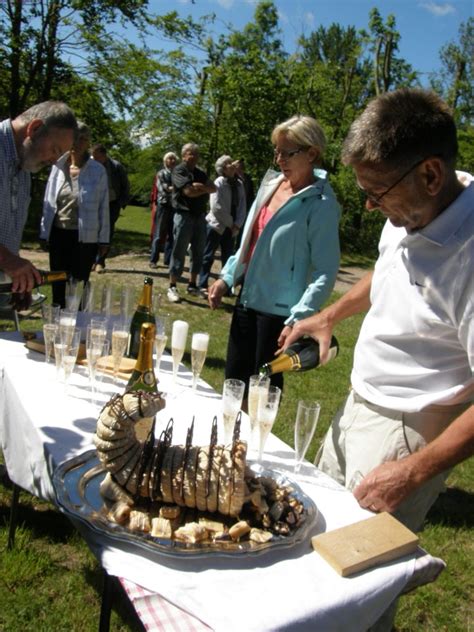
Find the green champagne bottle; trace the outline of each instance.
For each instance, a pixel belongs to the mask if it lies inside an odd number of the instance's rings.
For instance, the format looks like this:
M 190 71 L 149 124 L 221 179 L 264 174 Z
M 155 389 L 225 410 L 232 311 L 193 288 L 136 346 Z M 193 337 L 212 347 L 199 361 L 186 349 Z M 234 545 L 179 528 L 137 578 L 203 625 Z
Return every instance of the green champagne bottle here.
M 41 285 L 49 284 L 60 281 L 67 281 L 69 276 L 68 272 L 62 271 L 39 271 L 41 276 L 41 283 L 35 283 L 34 287 L 37 287 Z M 12 280 L 6 273 L 0 272 L 0 293 L 11 293 L 12 285 L 13 285 Z
M 319 347 L 319 343 L 310 337 L 303 337 L 291 345 L 282 353 L 272 361 L 263 365 L 258 372 L 263 376 L 268 376 L 286 371 L 295 371 L 300 372 L 309 370 L 318 367 L 320 363 Z M 339 349 L 339 345 L 336 338 L 332 335 L 329 351 L 329 361 L 336 357 Z
M 128 353 L 128 357 L 137 358 L 140 345 L 140 337 L 141 327 L 143 323 L 150 323 L 155 324 L 155 317 L 152 310 L 152 301 L 153 277 L 145 277 L 143 288 L 138 305 L 131 321 L 130 330 L 130 336 Z
M 155 334 L 156 329 L 153 323 L 146 322 L 141 325 L 140 343 L 137 361 L 126 388 L 126 392 L 136 391 L 140 390 L 148 392 L 158 393 L 157 382 L 153 366 L 153 354 Z

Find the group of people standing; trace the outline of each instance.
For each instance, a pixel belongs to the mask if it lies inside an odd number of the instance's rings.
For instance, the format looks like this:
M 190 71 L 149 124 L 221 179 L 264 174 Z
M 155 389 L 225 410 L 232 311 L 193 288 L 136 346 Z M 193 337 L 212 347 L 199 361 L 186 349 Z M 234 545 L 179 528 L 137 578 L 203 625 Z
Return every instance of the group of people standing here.
M 152 217 L 150 268 L 157 268 L 161 250 L 164 255 L 164 265 L 169 266 L 170 284 L 167 295 L 169 301 L 175 303 L 181 300 L 176 283 L 183 272 L 186 255 L 190 247 L 190 276 L 186 293 L 193 295 L 200 295 L 207 298 L 209 277 L 217 248 L 220 246 L 222 266 L 232 254 L 247 213 L 248 205 L 253 201 L 253 185 L 249 176 L 244 172 L 244 160 L 233 161 L 229 155 L 220 156 L 215 165 L 217 177 L 213 183 L 197 165 L 199 157 L 199 147 L 192 142 L 182 147 L 182 162 L 177 164 L 177 155 L 169 151 L 164 157 L 164 166 L 156 175 L 151 193 Z

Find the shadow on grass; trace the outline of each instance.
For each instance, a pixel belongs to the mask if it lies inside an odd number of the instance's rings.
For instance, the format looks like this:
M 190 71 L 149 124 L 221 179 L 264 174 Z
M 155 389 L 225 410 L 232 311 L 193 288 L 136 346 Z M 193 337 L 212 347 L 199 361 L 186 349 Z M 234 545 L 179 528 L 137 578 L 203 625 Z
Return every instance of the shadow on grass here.
M 109 576 L 112 588 L 111 595 L 111 605 L 112 609 L 129 628 L 134 632 L 144 632 L 146 629 L 141 622 L 128 596 L 117 578 Z M 100 602 L 102 605 L 102 600 L 105 572 L 99 567 L 95 569 L 85 569 L 84 577 L 88 585 L 97 593 Z M 100 613 L 98 611 L 97 618 L 99 620 Z
M 434 525 L 438 524 L 458 528 L 474 528 L 474 494 L 458 488 L 452 487 L 447 489 L 446 492 L 440 495 L 430 510 L 425 521 L 430 525 Z
M 56 543 L 66 543 L 71 536 L 75 533 L 75 529 L 69 520 L 62 514 L 53 508 L 44 505 L 30 504 L 34 501 L 33 497 L 25 500 L 25 495 L 21 492 L 17 515 L 17 527 L 21 526 L 31 531 L 33 538 L 45 538 Z M 8 505 L 0 504 L 0 523 L 8 524 L 10 519 L 10 499 Z

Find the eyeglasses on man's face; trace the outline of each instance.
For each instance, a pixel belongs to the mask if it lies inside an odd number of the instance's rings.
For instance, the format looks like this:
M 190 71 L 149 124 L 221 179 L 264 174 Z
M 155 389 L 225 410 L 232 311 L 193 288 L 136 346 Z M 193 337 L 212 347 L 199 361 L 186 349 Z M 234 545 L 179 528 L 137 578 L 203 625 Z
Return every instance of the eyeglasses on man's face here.
M 277 161 L 278 159 L 282 160 L 286 162 L 287 161 L 304 150 L 304 148 L 298 148 L 294 150 L 279 150 L 275 148 L 273 154 L 274 152 L 274 160 Z
M 372 194 L 364 189 L 358 185 L 359 190 L 361 190 L 371 204 L 375 206 L 379 206 L 383 198 L 390 192 L 399 184 L 415 169 L 421 164 L 423 163 L 426 158 L 422 158 L 414 164 L 401 176 L 381 194 L 377 195 Z

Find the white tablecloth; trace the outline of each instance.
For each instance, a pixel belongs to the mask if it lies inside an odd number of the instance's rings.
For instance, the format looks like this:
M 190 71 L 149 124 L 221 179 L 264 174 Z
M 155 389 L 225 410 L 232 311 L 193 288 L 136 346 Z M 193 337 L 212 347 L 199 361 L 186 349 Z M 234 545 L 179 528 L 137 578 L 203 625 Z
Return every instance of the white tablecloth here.
M 76 521 L 77 525 L 104 567 L 110 574 L 125 578 L 161 595 L 217 631 L 314 630 L 365 631 L 414 578 L 416 556 L 412 555 L 349 578 L 342 578 L 316 553 L 311 550 L 309 540 L 294 547 L 232 560 L 226 558 L 176 559 L 143 551 L 100 535 Z M 101 404 L 91 404 L 85 371 L 74 372 L 67 394 L 55 378 L 55 366 L 46 365 L 42 355 L 26 350 L 21 343 L 2 339 L 0 344 L 1 399 L 0 418 L 0 438 L 9 473 L 13 481 L 33 494 L 55 501 L 51 474 L 59 464 L 92 447 L 92 437 Z M 208 443 L 210 426 L 214 414 L 220 419 L 220 397 L 202 382 L 197 395 L 190 391 L 191 374 L 182 366 L 177 387 L 171 388 L 171 363 L 169 357 L 164 357 L 160 369 L 160 384 L 164 390 L 173 390 L 168 396 L 166 409 L 158 414 L 156 433 L 164 428 L 171 416 L 174 420 L 174 443 L 184 443 L 187 427 L 195 417 L 194 444 Z M 298 482 L 304 492 L 314 500 L 319 513 L 312 533 L 333 529 L 370 516 L 369 512 L 361 509 L 351 494 L 307 464 Z M 267 445 L 266 466 L 292 475 L 292 449 L 271 434 Z M 104 403 L 117 388 L 105 376 L 102 397 Z M 244 416 L 241 435 L 246 438 L 249 432 L 248 423 Z

